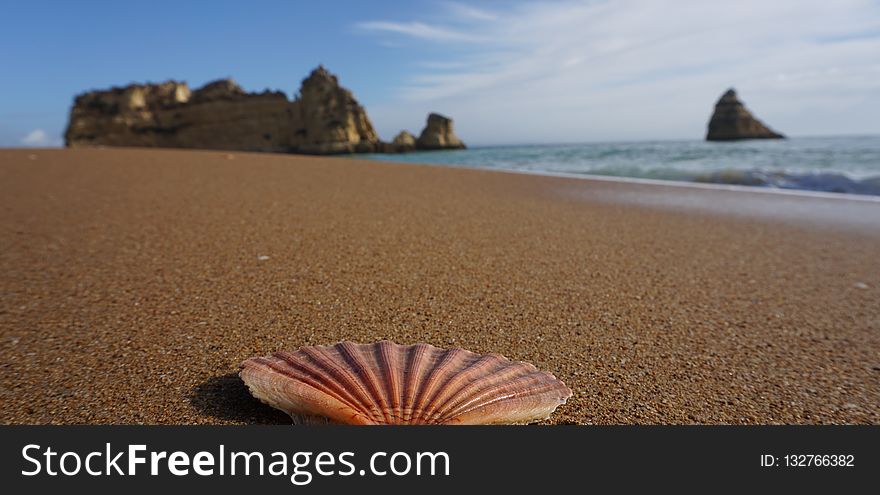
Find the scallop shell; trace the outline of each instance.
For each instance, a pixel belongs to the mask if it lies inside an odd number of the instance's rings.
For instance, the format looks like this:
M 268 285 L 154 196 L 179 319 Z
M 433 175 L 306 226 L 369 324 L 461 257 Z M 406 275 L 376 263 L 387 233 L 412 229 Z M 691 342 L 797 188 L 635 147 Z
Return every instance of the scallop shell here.
M 277 352 L 269 356 L 251 358 L 242 363 L 240 376 L 255 398 L 289 414 L 296 423 L 394 424 L 524 424 L 546 419 L 573 394 L 571 390 L 550 373 L 537 370 L 531 363 L 511 361 L 497 354 L 480 355 L 463 349 L 442 349 L 423 343 L 407 346 L 384 341 L 371 344 L 344 342 L 331 346 L 304 347 L 294 352 Z

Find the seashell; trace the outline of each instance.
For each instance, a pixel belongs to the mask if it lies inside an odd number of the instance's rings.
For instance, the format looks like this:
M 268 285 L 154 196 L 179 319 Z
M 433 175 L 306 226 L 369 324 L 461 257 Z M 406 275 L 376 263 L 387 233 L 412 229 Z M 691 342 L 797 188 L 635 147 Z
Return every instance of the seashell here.
M 462 349 L 441 349 L 428 344 L 400 345 L 387 341 L 370 344 L 343 342 L 330 346 L 303 347 L 294 352 L 281 351 L 268 356 L 252 358 L 242 362 L 240 376 L 255 398 L 290 415 L 296 423 L 394 424 L 524 424 L 546 419 L 573 394 L 571 390 L 550 373 L 537 370 L 532 364 L 512 361 L 498 354 L 481 355 Z

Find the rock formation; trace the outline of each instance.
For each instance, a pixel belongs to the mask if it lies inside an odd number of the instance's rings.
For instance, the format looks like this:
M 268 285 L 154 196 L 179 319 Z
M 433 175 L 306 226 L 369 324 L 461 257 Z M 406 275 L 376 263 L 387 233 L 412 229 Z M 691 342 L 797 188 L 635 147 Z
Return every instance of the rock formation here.
M 405 130 L 403 130 L 394 138 L 391 144 L 396 152 L 404 152 L 411 151 L 415 150 L 416 146 L 416 138 L 412 134 Z
M 291 106 L 294 125 L 293 148 L 298 152 L 318 154 L 325 154 L 380 151 L 380 141 L 364 109 L 355 99 L 350 91 L 339 86 L 337 78 L 320 65 L 303 82 L 298 96 Z
M 229 100 L 233 100 L 248 95 L 233 79 L 221 79 L 209 83 L 196 91 L 193 95 L 192 102 L 204 102 L 223 99 Z
M 296 99 L 292 102 L 281 92 L 247 93 L 231 79 L 214 81 L 192 92 L 185 83 L 173 81 L 157 84 L 132 85 L 122 88 L 83 93 L 75 99 L 65 137 L 67 146 L 76 147 L 102 145 L 116 146 L 188 148 L 327 154 L 382 151 L 386 149 L 379 139 L 365 111 L 349 91 L 338 84 L 337 78 L 319 66 L 303 82 Z
M 465 145 L 454 133 L 452 120 L 444 116 L 432 112 L 428 117 L 426 127 L 424 128 L 416 142 L 416 148 L 422 150 L 451 149 L 464 149 Z
M 171 81 L 159 84 L 134 85 L 103 91 L 88 92 L 77 97 L 73 106 L 65 138 L 67 146 L 72 147 L 102 145 L 113 146 L 191 148 L 267 151 L 288 151 L 291 146 L 290 140 L 289 103 L 286 96 L 279 92 L 266 92 L 259 94 L 247 94 L 231 80 L 211 82 L 192 93 L 185 83 Z
M 752 115 L 737 97 L 735 90 L 731 88 L 716 103 L 714 112 L 708 125 L 708 130 L 706 138 L 709 141 L 717 141 L 747 139 L 784 138 L 784 136 L 770 129 Z

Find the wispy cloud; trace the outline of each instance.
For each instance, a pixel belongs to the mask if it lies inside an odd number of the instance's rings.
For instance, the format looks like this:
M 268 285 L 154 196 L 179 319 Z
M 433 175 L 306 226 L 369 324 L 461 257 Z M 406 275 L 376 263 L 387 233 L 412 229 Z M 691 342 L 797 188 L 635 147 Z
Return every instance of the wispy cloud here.
M 55 147 L 61 145 L 61 139 L 59 138 L 50 136 L 47 132 L 42 129 L 36 129 L 23 136 L 20 140 L 20 144 L 26 147 Z
M 442 42 L 449 41 L 478 41 L 482 39 L 480 36 L 458 31 L 453 29 L 439 27 L 420 22 L 365 21 L 357 24 L 356 28 L 366 31 L 392 33 L 405 35 L 425 40 Z
M 867 0 L 774 0 L 743 0 L 735 3 L 682 0 L 670 3 L 651 0 L 507 2 L 502 10 L 489 10 L 458 2 L 445 4 L 446 14 L 398 22 L 379 20 L 358 25 L 367 32 L 402 38 L 415 38 L 441 46 L 451 41 L 466 42 L 463 48 L 414 62 L 412 76 L 400 83 L 399 94 L 412 107 L 441 110 L 454 116 L 463 135 L 489 142 L 509 140 L 565 140 L 700 136 L 715 98 L 733 84 L 758 115 L 789 134 L 857 130 L 880 132 L 875 116 L 880 109 L 876 96 L 880 91 L 880 37 L 873 36 L 880 24 L 880 4 Z M 394 121 L 400 113 L 389 106 L 370 113 L 384 112 Z
M 462 20 L 494 21 L 500 18 L 498 14 L 490 11 L 457 2 L 448 2 L 444 5 L 453 15 Z

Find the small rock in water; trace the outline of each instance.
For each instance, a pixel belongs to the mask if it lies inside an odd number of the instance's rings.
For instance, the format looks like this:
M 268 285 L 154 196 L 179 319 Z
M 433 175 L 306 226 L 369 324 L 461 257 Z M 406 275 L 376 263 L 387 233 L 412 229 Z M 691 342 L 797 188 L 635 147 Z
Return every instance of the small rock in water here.
M 270 259 L 270 256 L 264 255 L 259 255 L 257 258 L 258 261 L 265 261 Z
M 855 288 L 862 289 L 869 289 L 869 285 L 863 282 L 856 282 L 854 285 Z

